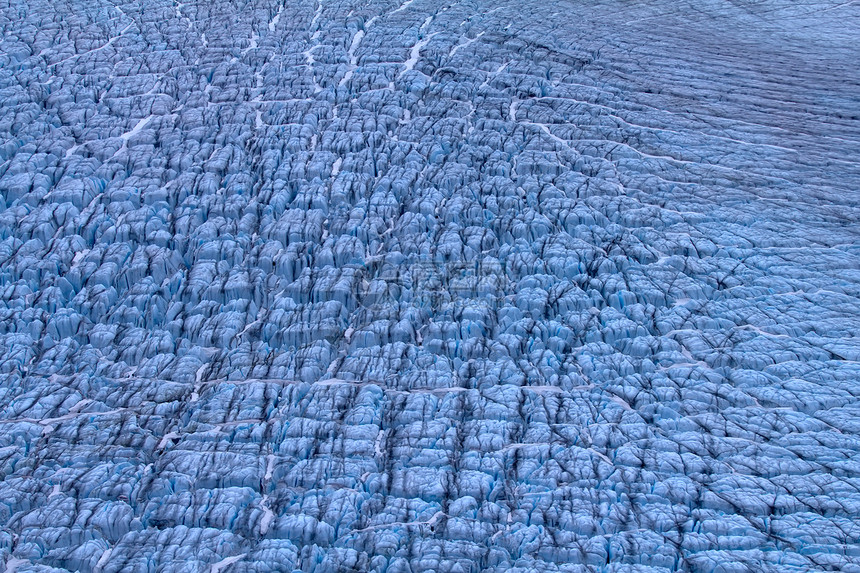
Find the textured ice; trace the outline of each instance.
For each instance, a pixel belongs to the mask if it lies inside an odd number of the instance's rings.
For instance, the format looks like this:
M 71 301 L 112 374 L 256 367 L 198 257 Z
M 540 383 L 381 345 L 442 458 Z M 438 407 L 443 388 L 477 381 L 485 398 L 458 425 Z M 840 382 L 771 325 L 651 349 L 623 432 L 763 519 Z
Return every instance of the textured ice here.
M 860 3 L 837 0 L 584 2 L 403 0 L 89 1 L 3 0 L 0 7 L 0 558 L 8 572 L 512 571 L 621 572 L 860 571 L 860 41 Z

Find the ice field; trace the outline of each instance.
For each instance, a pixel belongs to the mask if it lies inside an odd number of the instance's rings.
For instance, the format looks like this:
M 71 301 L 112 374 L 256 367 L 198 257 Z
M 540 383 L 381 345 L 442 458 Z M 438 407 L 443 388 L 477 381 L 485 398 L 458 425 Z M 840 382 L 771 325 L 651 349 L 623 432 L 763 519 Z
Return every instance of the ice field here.
M 860 571 L 860 1 L 768 0 L 550 0 L 206 1 L 0 0 L 0 565 L 10 572 L 533 572 L 604 573 Z

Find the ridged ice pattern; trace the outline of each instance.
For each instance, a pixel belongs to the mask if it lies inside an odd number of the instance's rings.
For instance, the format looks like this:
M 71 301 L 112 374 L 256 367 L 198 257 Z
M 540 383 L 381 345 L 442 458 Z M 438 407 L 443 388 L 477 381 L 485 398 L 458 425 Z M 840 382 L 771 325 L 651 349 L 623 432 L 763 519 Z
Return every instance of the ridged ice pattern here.
M 741 1 L 305 0 L 197 1 L 1 0 L 0 28 L 0 560 L 10 572 L 480 571 L 657 572 L 860 571 L 860 2 Z

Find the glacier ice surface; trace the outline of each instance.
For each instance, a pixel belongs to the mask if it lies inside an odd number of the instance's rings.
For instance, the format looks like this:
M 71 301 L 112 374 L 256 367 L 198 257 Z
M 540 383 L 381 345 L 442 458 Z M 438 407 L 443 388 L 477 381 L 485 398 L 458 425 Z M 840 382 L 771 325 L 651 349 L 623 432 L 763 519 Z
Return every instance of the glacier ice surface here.
M 5 0 L 0 9 L 0 561 L 9 572 L 520 571 L 611 572 L 860 571 L 860 73 L 856 64 L 860 7 L 844 0 L 564 2 L 406 0 L 92 1 Z

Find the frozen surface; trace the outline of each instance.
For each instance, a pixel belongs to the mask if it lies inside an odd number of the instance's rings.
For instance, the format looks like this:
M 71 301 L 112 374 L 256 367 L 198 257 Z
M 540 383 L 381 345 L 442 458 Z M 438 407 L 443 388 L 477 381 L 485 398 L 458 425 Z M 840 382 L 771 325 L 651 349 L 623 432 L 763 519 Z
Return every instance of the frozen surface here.
M 723 572 L 860 571 L 860 13 L 858 1 L 601 1 L 205 1 L 1 0 L 0 22 L 0 564 L 16 572 L 115 572 L 414 571 Z

